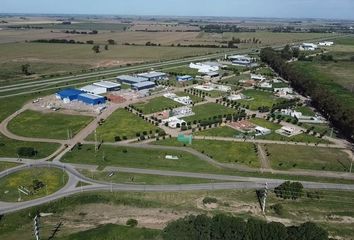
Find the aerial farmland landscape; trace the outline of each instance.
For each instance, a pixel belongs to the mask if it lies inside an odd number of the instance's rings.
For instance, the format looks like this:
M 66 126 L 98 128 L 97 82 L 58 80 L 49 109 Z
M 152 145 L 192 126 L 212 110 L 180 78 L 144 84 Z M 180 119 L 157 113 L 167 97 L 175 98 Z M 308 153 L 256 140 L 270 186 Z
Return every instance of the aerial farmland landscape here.
M 251 0 L 243 3 L 229 0 L 213 1 L 151 1 L 133 0 L 125 3 L 109 0 L 97 1 L 53 2 L 38 0 L 4 0 L 0 8 L 0 239 L 121 240 L 354 240 L 354 22 L 352 1 L 312 0 L 271 0 L 267 1 Z

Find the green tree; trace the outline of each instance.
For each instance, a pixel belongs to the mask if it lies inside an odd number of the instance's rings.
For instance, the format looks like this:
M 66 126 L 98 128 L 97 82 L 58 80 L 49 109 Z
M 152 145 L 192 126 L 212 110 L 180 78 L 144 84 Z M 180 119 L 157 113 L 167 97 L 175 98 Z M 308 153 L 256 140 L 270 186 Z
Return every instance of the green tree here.
M 30 66 L 31 68 L 30 64 L 23 64 L 22 66 L 21 64 L 21 69 L 22 73 L 26 75 L 27 76 L 32 74 L 30 70 Z
M 100 53 L 100 46 L 98 45 L 94 45 L 92 48 L 92 50 L 96 53 Z

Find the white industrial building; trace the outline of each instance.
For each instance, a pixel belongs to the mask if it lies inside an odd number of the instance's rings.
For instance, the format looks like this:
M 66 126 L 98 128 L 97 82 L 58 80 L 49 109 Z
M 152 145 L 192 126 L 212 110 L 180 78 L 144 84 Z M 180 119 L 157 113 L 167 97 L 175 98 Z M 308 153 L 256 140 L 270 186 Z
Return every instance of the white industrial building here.
M 271 83 L 267 82 L 263 82 L 258 86 L 261 88 L 272 88 L 273 86 Z
M 300 50 L 307 51 L 315 51 L 318 47 L 319 46 L 313 43 L 304 43 L 300 46 Z
M 262 81 L 266 80 L 266 77 L 265 77 L 261 75 L 255 74 L 251 74 L 251 79 L 254 80 L 258 81 Z
M 103 81 L 99 82 L 93 83 L 94 86 L 99 86 L 97 87 L 105 88 L 106 90 L 106 92 L 115 91 L 117 91 L 121 89 L 121 84 L 108 81 Z
M 322 46 L 333 46 L 334 44 L 334 42 L 330 41 L 325 41 L 323 42 L 319 42 L 319 44 L 317 45 Z
M 81 90 L 81 91 L 95 95 L 99 95 L 107 93 L 107 89 L 106 88 L 94 85 L 88 85 L 86 86 L 85 86 L 79 89 Z
M 168 79 L 167 76 L 167 74 L 165 73 L 153 71 L 150 72 L 144 73 L 143 73 L 136 75 L 139 77 L 147 79 L 149 81 L 153 81 L 164 80 Z
M 298 118 L 298 119 L 302 117 L 304 115 L 300 112 L 298 112 L 294 110 L 290 109 L 281 109 L 281 111 L 280 111 L 282 115 L 284 115 L 293 117 Z
M 171 115 L 178 118 L 182 118 L 191 116 L 195 115 L 195 114 L 190 107 L 185 106 L 183 107 L 176 108 L 171 111 Z
M 206 73 L 204 74 L 211 72 L 216 72 L 220 70 L 220 67 L 216 65 L 210 65 L 210 62 L 209 64 L 205 63 L 190 63 L 189 67 L 192 69 L 197 69 L 199 73 Z

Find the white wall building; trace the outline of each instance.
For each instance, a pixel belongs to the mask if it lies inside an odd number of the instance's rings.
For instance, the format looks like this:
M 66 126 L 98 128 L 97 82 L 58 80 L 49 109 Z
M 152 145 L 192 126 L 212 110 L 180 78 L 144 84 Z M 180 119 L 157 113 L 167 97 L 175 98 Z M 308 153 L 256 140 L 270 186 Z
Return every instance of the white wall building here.
M 85 92 L 88 93 L 95 95 L 99 95 L 107 93 L 107 89 L 105 88 L 93 85 L 88 85 L 86 86 L 85 86 L 81 88 L 80 89 L 80 90 Z
M 175 129 L 179 126 L 182 126 L 183 123 L 187 123 L 184 120 L 180 119 L 177 117 L 174 116 L 167 119 L 163 120 L 162 121 L 163 125 L 164 124 L 168 123 L 168 126 L 171 128 Z
M 333 46 L 334 44 L 334 42 L 330 41 L 325 41 L 323 42 L 319 42 L 319 44 L 317 45 L 322 46 Z
M 210 65 L 206 63 L 190 63 L 189 67 L 193 69 L 197 69 L 199 73 L 206 73 L 204 74 L 211 72 L 216 72 L 220 70 L 220 67 L 218 66 L 213 65 L 213 66 Z
M 258 127 L 255 127 L 256 135 L 261 136 L 267 135 L 271 133 L 271 130 L 260 126 L 256 126 Z
M 300 50 L 307 51 L 315 51 L 318 47 L 319 46 L 313 43 L 304 43 L 300 46 Z

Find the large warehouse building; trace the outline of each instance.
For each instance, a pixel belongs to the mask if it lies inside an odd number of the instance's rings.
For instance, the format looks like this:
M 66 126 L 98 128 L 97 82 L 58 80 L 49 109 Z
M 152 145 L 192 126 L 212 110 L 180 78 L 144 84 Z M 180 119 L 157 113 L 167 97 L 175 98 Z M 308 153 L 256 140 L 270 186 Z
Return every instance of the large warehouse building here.
M 78 96 L 78 101 L 80 101 L 86 104 L 92 105 L 96 105 L 103 104 L 106 102 L 105 97 L 104 97 L 97 95 L 87 93 L 83 93 L 79 95 Z
M 147 79 L 148 81 L 152 81 L 165 80 L 167 78 L 167 74 L 165 73 L 152 71 L 152 72 L 138 74 L 137 76 L 143 78 Z
M 59 99 L 63 100 L 65 102 L 69 102 L 75 100 L 77 100 L 79 95 L 83 93 L 83 91 L 75 89 L 66 89 L 57 93 L 56 96 Z
M 79 89 L 81 90 L 81 91 L 92 94 L 97 95 L 104 94 L 108 91 L 106 90 L 108 89 L 94 85 L 89 85 L 85 86 Z
M 132 89 L 138 91 L 154 88 L 156 86 L 154 82 L 146 81 L 147 82 L 143 82 L 137 83 L 132 85 Z
M 130 76 L 128 75 L 122 75 L 117 77 L 117 81 L 119 81 L 121 83 L 129 84 L 131 85 L 140 83 L 148 81 L 146 78 Z
M 99 82 L 93 83 L 93 85 L 103 88 L 107 89 L 106 90 L 106 92 L 117 91 L 121 89 L 121 84 L 108 81 L 103 81 Z

